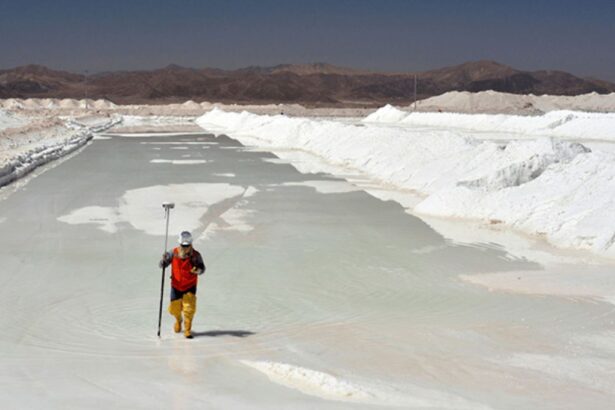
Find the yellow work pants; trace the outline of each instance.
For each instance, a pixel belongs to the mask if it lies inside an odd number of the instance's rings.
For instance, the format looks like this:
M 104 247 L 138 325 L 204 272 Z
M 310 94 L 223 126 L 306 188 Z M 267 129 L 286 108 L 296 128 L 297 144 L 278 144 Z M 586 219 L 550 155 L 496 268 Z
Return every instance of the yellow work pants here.
M 185 293 L 182 298 L 171 301 L 168 311 L 180 324 L 182 321 L 182 315 L 185 322 L 185 331 L 189 334 L 191 330 L 192 321 L 196 311 L 196 295 L 193 293 Z

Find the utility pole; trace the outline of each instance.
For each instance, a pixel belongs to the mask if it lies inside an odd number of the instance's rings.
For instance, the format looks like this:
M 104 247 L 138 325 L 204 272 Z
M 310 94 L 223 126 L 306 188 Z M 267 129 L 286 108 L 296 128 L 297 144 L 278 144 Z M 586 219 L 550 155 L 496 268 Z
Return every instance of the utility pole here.
M 417 106 L 417 74 L 414 74 L 414 109 L 416 112 Z
M 84 81 L 85 87 L 84 85 L 85 99 L 85 109 L 87 112 L 88 108 L 88 81 L 87 83 L 88 77 L 88 70 L 85 70 L 84 73 L 85 73 L 84 77 Z

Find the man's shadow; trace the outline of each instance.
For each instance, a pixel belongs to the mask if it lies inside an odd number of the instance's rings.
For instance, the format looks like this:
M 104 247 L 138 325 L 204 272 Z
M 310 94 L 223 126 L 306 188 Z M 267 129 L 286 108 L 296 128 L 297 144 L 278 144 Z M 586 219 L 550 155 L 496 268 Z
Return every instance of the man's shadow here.
M 212 337 L 229 336 L 243 338 L 256 334 L 252 331 L 240 330 L 210 330 L 212 331 L 196 332 L 192 332 L 193 337 Z

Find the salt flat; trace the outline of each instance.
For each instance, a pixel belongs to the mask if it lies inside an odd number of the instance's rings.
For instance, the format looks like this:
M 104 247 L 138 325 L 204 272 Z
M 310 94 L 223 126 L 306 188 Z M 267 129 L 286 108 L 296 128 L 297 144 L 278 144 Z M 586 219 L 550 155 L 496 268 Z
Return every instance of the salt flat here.
M 9 408 L 136 408 L 201 406 L 211 408 L 461 408 L 604 408 L 614 400 L 611 369 L 615 367 L 612 305 L 591 292 L 531 292 L 505 285 L 513 273 L 523 282 L 536 283 L 565 272 L 566 281 L 603 279 L 613 267 L 598 258 L 570 256 L 553 272 L 557 250 L 521 251 L 540 247 L 530 238 L 511 248 L 506 243 L 457 241 L 438 232 L 430 224 L 408 213 L 397 201 L 382 201 L 346 180 L 360 180 L 362 176 L 348 169 L 345 179 L 318 172 L 313 165 L 294 166 L 273 154 L 244 148 L 231 138 L 202 135 L 95 139 L 86 149 L 17 188 L 0 200 L 0 246 L 4 274 L 0 295 L 0 352 L 0 385 L 0 400 Z M 162 250 L 164 218 L 160 202 L 175 199 L 178 205 L 171 216 L 171 231 L 192 229 L 209 268 L 199 287 L 194 341 L 170 333 L 171 321 L 164 315 L 162 341 L 155 338 L 160 274 L 156 264 Z M 155 159 L 195 161 L 182 165 Z

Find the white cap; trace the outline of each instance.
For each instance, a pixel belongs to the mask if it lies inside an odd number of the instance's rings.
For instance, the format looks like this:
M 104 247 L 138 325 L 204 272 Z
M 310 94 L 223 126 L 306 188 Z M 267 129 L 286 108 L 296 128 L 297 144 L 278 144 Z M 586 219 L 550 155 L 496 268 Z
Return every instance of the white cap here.
M 191 245 L 193 240 L 191 233 L 188 231 L 184 231 L 182 232 L 181 232 L 178 238 L 178 243 L 181 245 Z

